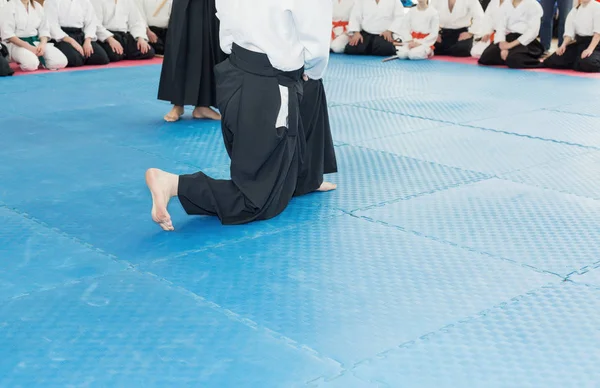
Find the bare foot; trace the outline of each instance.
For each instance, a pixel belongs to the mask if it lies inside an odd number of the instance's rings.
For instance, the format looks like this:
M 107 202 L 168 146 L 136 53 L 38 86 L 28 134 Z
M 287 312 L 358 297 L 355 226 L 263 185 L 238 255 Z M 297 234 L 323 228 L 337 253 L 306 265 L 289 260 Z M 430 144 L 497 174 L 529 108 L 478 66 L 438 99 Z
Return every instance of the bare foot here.
M 184 113 L 184 108 L 181 106 L 174 106 L 168 114 L 164 116 L 164 120 L 168 122 L 177 122 Z
M 319 188 L 316 190 L 319 192 L 326 192 L 334 190 L 337 188 L 337 185 L 333 183 L 329 182 L 323 182 Z
M 164 231 L 173 231 L 174 229 L 170 216 L 167 210 L 168 203 L 172 197 L 177 195 L 178 177 L 177 175 L 171 174 L 155 168 L 147 170 L 145 177 L 147 185 L 151 192 L 153 204 L 151 213 L 153 221 L 159 224 Z
M 221 115 L 212 109 L 208 107 L 196 107 L 193 112 L 192 115 L 195 119 L 204 119 L 221 120 Z

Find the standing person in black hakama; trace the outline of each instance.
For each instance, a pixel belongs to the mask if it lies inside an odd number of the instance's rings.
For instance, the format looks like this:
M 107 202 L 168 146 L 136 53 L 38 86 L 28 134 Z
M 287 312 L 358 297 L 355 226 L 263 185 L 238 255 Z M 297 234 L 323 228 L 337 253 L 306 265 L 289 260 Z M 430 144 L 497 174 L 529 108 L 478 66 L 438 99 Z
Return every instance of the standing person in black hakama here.
M 213 68 L 227 57 L 220 48 L 219 37 L 219 21 L 216 16 L 215 0 L 174 0 L 168 26 L 168 33 L 166 38 L 164 58 L 159 85 L 158 99 L 168 101 L 173 104 L 172 110 L 163 118 L 167 121 L 172 122 L 179 120 L 183 114 L 185 105 L 191 105 L 195 107 L 192 114 L 194 118 L 220 120 L 222 116 L 211 108 L 216 105 L 216 83 Z
M 308 182 L 313 173 L 305 174 L 307 159 L 318 153 L 308 152 L 314 139 L 323 140 L 328 136 L 316 132 L 328 129 L 328 125 L 309 125 L 312 134 L 308 137 L 300 116 L 308 117 L 312 114 L 323 119 L 324 98 L 314 107 L 300 105 L 305 85 L 311 96 L 319 96 L 320 82 L 309 83 L 308 79 L 320 80 L 328 64 L 332 14 L 332 2 L 322 0 L 263 0 L 256 2 L 245 0 L 217 0 L 221 45 L 224 52 L 231 53 L 228 59 L 216 67 L 217 93 L 217 106 L 223 115 L 222 128 L 225 145 L 231 159 L 231 180 L 215 180 L 202 172 L 181 176 L 150 168 L 145 177 L 153 198 L 152 217 L 164 230 L 174 230 L 167 208 L 170 198 L 177 196 L 187 214 L 217 216 L 223 224 L 241 224 L 275 217 L 285 209 L 293 196 L 301 194 L 310 186 Z M 324 182 L 317 186 L 313 181 L 311 190 L 326 191 L 336 187 L 332 184 Z M 314 84 L 315 92 L 310 91 Z

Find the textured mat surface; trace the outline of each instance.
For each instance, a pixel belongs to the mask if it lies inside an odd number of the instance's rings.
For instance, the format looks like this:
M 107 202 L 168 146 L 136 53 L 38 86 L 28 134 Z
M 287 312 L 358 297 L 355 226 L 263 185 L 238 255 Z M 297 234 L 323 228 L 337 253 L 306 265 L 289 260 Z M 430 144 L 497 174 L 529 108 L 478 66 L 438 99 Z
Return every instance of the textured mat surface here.
M 222 144 L 219 123 L 190 119 L 190 110 L 180 123 L 164 123 L 162 117 L 171 107 L 155 99 L 160 66 L 109 68 L 3 79 L 0 91 L 0 290 L 0 387 L 60 386 L 117 387 L 314 387 L 337 388 L 481 386 L 490 387 L 589 387 L 600 381 L 595 367 L 600 356 L 596 324 L 600 318 L 600 194 L 599 123 L 594 102 L 600 97 L 600 81 L 545 73 L 503 70 L 440 61 L 382 62 L 380 58 L 334 56 L 325 82 L 340 172 L 328 178 L 340 185 L 337 191 L 294 199 L 286 211 L 274 220 L 226 228 L 210 217 L 187 217 L 176 200 L 170 208 L 177 232 L 164 234 L 150 219 L 150 198 L 142 178 L 146 168 L 157 167 L 183 174 L 201 169 L 216 178 L 228 178 L 228 158 Z M 32 96 L 45 103 L 31 106 Z

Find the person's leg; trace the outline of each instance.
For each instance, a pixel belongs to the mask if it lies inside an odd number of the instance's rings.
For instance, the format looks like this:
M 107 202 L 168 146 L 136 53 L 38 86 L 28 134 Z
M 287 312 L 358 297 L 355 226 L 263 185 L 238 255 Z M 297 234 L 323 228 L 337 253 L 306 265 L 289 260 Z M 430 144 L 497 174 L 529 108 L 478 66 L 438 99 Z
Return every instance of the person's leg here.
M 373 35 L 363 31 L 362 30 L 361 34 L 363 38 L 363 41 L 352 47 L 349 43 L 345 48 L 344 53 L 350 55 L 370 55 L 370 51 L 371 45 L 373 39 Z
M 164 48 L 167 29 L 165 28 L 161 28 L 153 26 L 149 26 L 150 30 L 157 36 L 157 41 L 151 44 L 154 50 L 156 55 L 164 55 Z
M 455 57 L 471 57 L 471 50 L 473 46 L 473 37 L 468 39 L 458 41 L 452 46 L 447 49 L 447 55 Z
M 398 46 L 396 49 L 396 54 L 399 58 L 400 59 L 408 59 L 410 50 L 407 45 L 403 45 L 405 46 Z
M 138 47 L 138 43 L 136 39 L 128 32 L 128 33 L 123 34 L 123 40 L 125 41 L 125 45 L 123 46 L 125 55 L 125 59 L 130 60 L 145 60 L 154 58 L 155 52 L 151 45 L 148 45 L 148 50 L 144 54 Z
M 306 142 L 306 151 L 302 158 L 302 163 L 294 195 L 297 196 L 316 191 L 328 191 L 333 190 L 338 186 L 329 182 L 324 182 L 323 175 L 337 172 L 337 164 L 330 126 L 327 103 L 324 86 L 321 80 L 309 80 L 304 83 L 304 92 L 300 107 L 300 114 L 303 132 Z
M 501 51 L 498 44 L 490 44 L 483 52 L 478 60 L 478 64 L 486 66 L 500 66 L 505 64 L 505 62 L 501 56 Z
M 573 69 L 579 53 L 579 51 L 576 44 L 572 44 L 568 46 L 563 54 L 559 56 L 557 53 L 554 53 L 543 61 L 543 66 L 547 68 L 556 69 Z
M 107 55 L 109 59 L 110 63 L 122 61 L 125 57 L 125 42 L 121 33 L 113 32 L 113 37 L 123 48 L 123 53 L 119 54 L 115 52 L 108 42 L 109 41 L 103 42 L 97 42 L 103 49 Z
M 68 62 L 67 67 L 79 67 L 84 65 L 85 61 L 84 56 L 79 53 L 71 44 L 70 44 L 63 41 L 55 43 L 55 47 L 63 53 L 67 59 Z
M 93 54 L 89 57 L 85 59 L 85 64 L 91 66 L 100 66 L 109 64 L 110 60 L 108 55 L 102 46 L 101 46 L 96 42 L 90 42 L 93 50 Z
M 541 63 L 540 59 L 542 51 L 541 44 L 539 48 L 535 47 L 529 47 L 531 46 L 535 46 L 535 43 L 533 43 L 528 46 L 524 46 L 520 45 L 510 50 L 506 59 L 506 63 L 507 67 L 514 69 L 522 69 L 539 68 L 543 66 Z
M 540 40 L 545 52 L 546 51 L 550 50 L 552 40 L 553 27 L 554 13 L 554 7 L 557 0 L 540 0 L 540 3 L 543 9 L 543 14 L 540 29 Z
M 10 60 L 17 63 L 22 71 L 34 71 L 38 70 L 40 63 L 39 59 L 35 54 L 28 50 L 24 48 L 15 45 L 9 42 L 8 47 L 10 56 Z
M 396 54 L 396 47 L 393 43 L 386 40 L 381 36 L 377 35 L 373 37 L 371 48 L 371 55 L 378 56 L 392 56 Z
M 595 50 L 590 57 L 582 59 L 580 53 L 576 56 L 576 60 L 573 67 L 575 71 L 591 73 L 596 73 L 600 72 L 600 50 Z
M 473 44 L 472 48 L 470 53 L 473 58 L 479 59 L 482 55 L 486 48 L 493 42 L 487 41 L 488 42 L 478 41 Z
M 421 60 L 428 59 L 433 53 L 431 47 L 430 47 L 422 45 L 419 46 L 409 50 L 408 57 L 411 60 Z
M 44 52 L 43 56 L 45 63 L 46 68 L 50 70 L 58 70 L 67 67 L 68 61 L 67 57 L 58 49 L 51 43 L 48 43 L 45 48 L 45 52 Z
M 557 0 L 558 6 L 559 17 L 558 22 L 558 41 L 559 47 L 563 43 L 565 27 L 566 19 L 569 13 L 573 7 L 573 0 Z
M 331 42 L 331 51 L 339 54 L 344 53 L 344 51 L 349 41 L 349 37 L 345 34 L 342 34 L 338 36 Z

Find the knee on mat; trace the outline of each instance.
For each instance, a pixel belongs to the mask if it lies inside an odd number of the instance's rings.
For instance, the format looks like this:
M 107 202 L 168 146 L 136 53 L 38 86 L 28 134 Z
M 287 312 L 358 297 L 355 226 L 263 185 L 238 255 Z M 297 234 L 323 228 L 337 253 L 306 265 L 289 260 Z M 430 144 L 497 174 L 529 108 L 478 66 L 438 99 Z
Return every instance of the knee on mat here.
M 579 59 L 576 66 L 575 65 L 575 70 L 582 72 L 591 73 L 595 73 L 600 72 L 600 61 L 593 59 L 588 57 L 588 58 L 583 59 Z
M 346 46 L 346 44 L 344 43 L 338 42 L 335 40 L 331 43 L 330 47 L 331 51 L 335 53 L 340 54 L 344 53 Z
M 56 51 L 51 57 L 46 57 L 45 60 L 47 69 L 52 70 L 58 70 L 67 67 L 68 61 L 67 57 L 61 52 L 57 50 Z
M 429 50 L 419 49 L 415 50 L 410 50 L 408 53 L 408 58 L 411 60 L 423 60 L 428 58 L 429 56 Z
M 508 55 L 508 56 L 505 62 L 507 67 L 513 69 L 521 69 L 524 67 L 523 64 L 523 58 L 519 55 Z
M 22 71 L 35 71 L 39 69 L 40 63 L 39 59 L 32 53 L 28 52 L 25 59 L 19 63 L 19 66 Z

